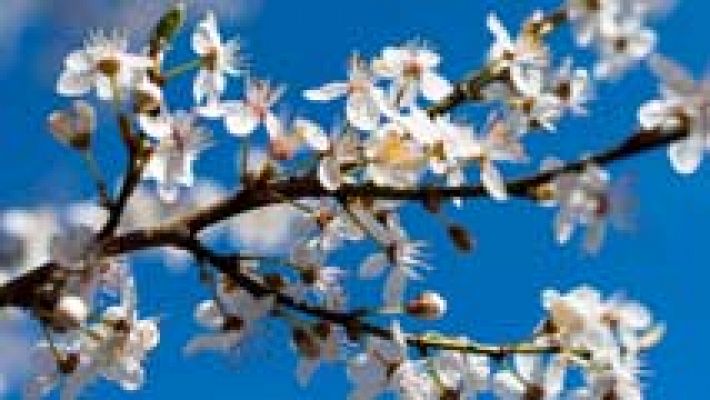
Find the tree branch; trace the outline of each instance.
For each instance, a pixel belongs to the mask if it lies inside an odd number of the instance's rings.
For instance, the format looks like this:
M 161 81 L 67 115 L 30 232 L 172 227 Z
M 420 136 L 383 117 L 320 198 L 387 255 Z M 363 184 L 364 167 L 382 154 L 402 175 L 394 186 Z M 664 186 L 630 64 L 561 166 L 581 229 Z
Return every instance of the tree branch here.
M 414 188 L 397 188 L 368 185 L 345 185 L 333 192 L 324 189 L 315 177 L 305 176 L 267 183 L 242 190 L 230 197 L 198 211 L 175 218 L 166 225 L 170 229 L 186 229 L 190 232 L 197 232 L 211 225 L 247 211 L 281 202 L 285 199 L 295 200 L 305 198 L 333 197 L 341 199 L 356 198 L 420 201 L 425 201 L 433 195 L 439 198 L 477 198 L 489 196 L 482 184 L 456 187 L 438 186 L 425 186 Z M 534 199 L 535 189 L 563 173 L 580 171 L 590 162 L 601 166 L 642 154 L 687 137 L 687 130 L 662 131 L 655 130 L 640 130 L 619 144 L 608 149 L 591 155 L 583 159 L 568 163 L 560 167 L 509 181 L 506 185 L 509 194 L 519 198 Z

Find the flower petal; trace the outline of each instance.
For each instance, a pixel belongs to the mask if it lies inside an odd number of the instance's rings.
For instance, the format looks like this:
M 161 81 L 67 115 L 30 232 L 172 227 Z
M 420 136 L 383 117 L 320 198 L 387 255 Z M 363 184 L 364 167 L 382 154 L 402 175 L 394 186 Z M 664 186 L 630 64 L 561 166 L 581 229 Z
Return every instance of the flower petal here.
M 348 84 L 344 82 L 333 82 L 324 85 L 318 88 L 314 89 L 305 90 L 303 94 L 305 98 L 311 101 L 317 101 L 321 102 L 326 101 L 330 101 L 343 96 L 347 93 L 348 89 Z
M 441 100 L 453 91 L 453 87 L 451 83 L 440 75 L 430 71 L 425 71 L 422 76 L 420 81 L 422 95 L 428 100 L 436 102 Z
M 672 167 L 677 172 L 681 174 L 691 174 L 697 170 L 702 159 L 704 150 L 704 145 L 702 135 L 696 134 L 691 134 L 686 139 L 670 144 L 668 149 L 668 153 Z
M 80 96 L 86 94 L 91 89 L 92 83 L 92 78 L 90 74 L 86 73 L 76 72 L 69 70 L 65 70 L 61 74 L 58 80 L 56 89 L 58 94 L 65 96 Z
M 490 161 L 482 163 L 481 168 L 481 179 L 484 186 L 491 197 L 495 200 L 504 201 L 508 199 L 506 185 L 500 172 Z
M 242 102 L 233 102 L 225 110 L 224 122 L 227 129 L 232 135 L 243 137 L 248 135 L 256 129 L 260 122 L 260 117 Z

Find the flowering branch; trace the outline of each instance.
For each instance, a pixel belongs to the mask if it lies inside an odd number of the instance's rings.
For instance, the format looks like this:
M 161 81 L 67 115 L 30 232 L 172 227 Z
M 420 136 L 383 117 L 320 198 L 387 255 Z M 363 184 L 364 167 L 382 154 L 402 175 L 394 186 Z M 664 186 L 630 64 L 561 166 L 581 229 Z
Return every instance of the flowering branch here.
M 62 397 L 71 398 L 93 375 L 103 375 L 132 391 L 143 383 L 142 359 L 158 344 L 157 321 L 138 317 L 134 280 L 122 256 L 148 249 L 183 250 L 199 265 L 214 297 L 196 306 L 196 320 L 214 332 L 192 339 L 185 351 L 229 348 L 241 341 L 255 323 L 271 315 L 288 323 L 299 358 L 298 379 L 306 382 L 317 362 L 338 360 L 341 344 L 359 345 L 362 352 L 348 363 L 351 378 L 357 385 L 353 398 L 369 398 L 392 388 L 407 398 L 463 398 L 486 389 L 491 360 L 540 356 L 540 365 L 549 364 L 547 371 L 519 370 L 500 362 L 493 391 L 503 398 L 556 398 L 563 389 L 563 371 L 569 366 L 583 366 L 589 388 L 607 398 L 638 398 L 637 357 L 660 339 L 660 330 L 643 306 L 617 299 L 604 300 L 594 289 L 582 287 L 565 294 L 550 290 L 542 294 L 546 316 L 527 343 L 489 345 L 436 333 L 404 334 L 395 319 L 389 329 L 374 322 L 375 318 L 404 314 L 421 319 L 440 319 L 446 311 L 446 300 L 437 292 L 425 291 L 405 302 L 407 280 L 421 278 L 423 242 L 410 239 L 398 218 L 398 200 L 421 202 L 429 211 L 438 213 L 443 199 L 491 198 L 499 202 L 514 197 L 560 206 L 554 223 L 557 241 L 566 243 L 576 225 L 587 226 L 587 251 L 599 249 L 605 218 L 613 207 L 605 165 L 669 145 L 673 167 L 684 173 L 696 169 L 705 144 L 706 92 L 686 82 L 669 86 L 670 99 L 651 101 L 640 109 L 641 128 L 621 143 L 577 161 L 543 165 L 542 171 L 507 181 L 495 164 L 527 160 L 522 138 L 533 130 L 550 130 L 566 113 L 584 114 L 592 80 L 585 68 L 573 68 L 569 58 L 556 69 L 544 38 L 564 22 L 573 23 L 579 45 L 595 44 L 600 55 L 593 74 L 601 79 L 620 74 L 650 54 L 656 37 L 641 23 L 652 7 L 641 0 L 626 8 L 609 1 L 570 0 L 552 14 L 533 13 L 514 38 L 493 13 L 486 24 L 494 37 L 484 68 L 454 85 L 439 73 L 440 55 L 419 41 L 385 49 L 372 61 L 353 54 L 346 80 L 303 91 L 304 98 L 319 103 L 345 97 L 346 128 L 329 136 L 318 123 L 304 118 L 283 121 L 273 110 L 285 87 L 248 77 L 243 100 L 224 100 L 226 78 L 242 75 L 244 67 L 238 40 L 223 40 L 212 12 L 199 22 L 190 40 L 196 59 L 163 71 L 162 60 L 185 19 L 181 3 L 167 12 L 150 35 L 147 53 L 131 54 L 124 34 L 95 32 L 81 49 L 69 55 L 56 87 L 61 95 L 77 97 L 95 90 L 99 100 L 113 100 L 119 132 L 128 154 L 124 179 L 115 199 L 109 198 L 100 171 L 94 171 L 104 215 L 60 228 L 48 221 L 46 239 L 31 237 L 39 225 L 34 216 L 15 215 L 8 226 L 48 250 L 27 262 L 20 253 L 22 268 L 37 267 L 0 285 L 0 306 L 23 307 L 42 322 L 57 371 L 37 376 L 38 391 L 45 394 L 58 381 L 67 381 Z M 191 166 L 200 153 L 211 145 L 210 134 L 198 124 L 204 119 L 222 119 L 226 131 L 241 140 L 240 185 L 232 194 L 191 199 L 192 210 L 184 213 L 165 212 L 141 201 L 142 180 L 154 180 L 161 206 L 175 207 L 185 189 L 196 186 Z M 288 258 L 274 260 L 290 269 L 271 273 L 265 257 L 218 253 L 207 245 L 206 230 L 225 223 L 238 230 L 252 226 L 243 219 L 276 205 L 292 207 L 305 231 L 288 250 Z M 341 268 L 325 266 L 329 255 L 344 242 L 372 238 L 379 246 L 359 266 L 360 279 L 372 279 L 386 274 L 381 305 L 349 308 Z M 73 110 L 51 113 L 48 126 L 55 137 L 89 159 L 95 122 L 94 110 L 87 102 L 76 101 Z M 194 71 L 193 106 L 187 111 L 170 111 L 162 90 L 175 76 Z M 466 102 L 484 102 L 498 110 L 480 134 L 470 125 L 453 121 L 451 112 Z M 457 249 L 468 252 L 473 245 L 464 228 L 439 215 Z M 261 127 L 268 133 L 268 150 L 262 163 L 254 162 L 253 133 Z M 302 148 L 310 151 L 308 173 L 284 170 Z M 101 289 L 112 293 L 121 303 L 99 311 Z M 479 184 L 464 183 L 473 167 L 481 174 Z M 409 359 L 415 349 L 423 360 Z M 601 388 L 595 382 L 614 382 Z M 373 384 L 371 373 L 381 376 Z

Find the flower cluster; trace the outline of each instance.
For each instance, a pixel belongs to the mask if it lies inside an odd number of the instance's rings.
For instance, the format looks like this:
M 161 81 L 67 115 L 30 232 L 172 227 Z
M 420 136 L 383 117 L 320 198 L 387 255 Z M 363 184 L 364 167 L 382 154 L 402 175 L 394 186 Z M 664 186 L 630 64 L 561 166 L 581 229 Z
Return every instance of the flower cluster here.
M 640 304 L 617 297 L 603 299 L 599 292 L 583 285 L 565 294 L 550 289 L 543 293 L 543 305 L 549 317 L 542 322 L 531 343 L 519 345 L 522 352 L 512 357 L 511 363 L 496 363 L 494 357 L 486 357 L 482 348 L 465 338 L 450 339 L 433 336 L 420 340 L 447 344 L 452 350 L 441 350 L 423 357 L 413 355 L 407 342 L 411 338 L 402 332 L 398 322 L 394 322 L 391 330 L 392 339 L 370 338 L 361 351 L 348 361 L 349 376 L 355 387 L 350 397 L 354 399 L 372 399 L 385 392 L 393 392 L 406 399 L 474 398 L 486 391 L 490 391 L 499 399 L 553 399 L 560 398 L 593 399 L 607 398 L 642 399 L 640 378 L 641 368 L 640 353 L 656 344 L 664 332 L 663 324 L 654 324 L 649 311 Z M 580 387 L 573 387 L 564 377 L 576 370 L 583 370 L 584 380 Z M 535 351 L 546 347 L 558 349 L 553 355 L 547 355 Z
M 98 322 L 86 324 L 82 329 L 72 330 L 58 337 L 48 337 L 48 341 L 39 342 L 34 357 L 36 374 L 26 389 L 26 398 L 41 398 L 60 384 L 62 398 L 72 399 L 77 397 L 83 388 L 99 377 L 116 382 L 124 389 L 133 391 L 139 389 L 145 380 L 145 372 L 141 364 L 148 353 L 157 346 L 159 339 L 158 327 L 154 319 L 138 319 L 135 288 L 131 279 L 126 279 L 120 291 L 120 303 L 105 309 Z

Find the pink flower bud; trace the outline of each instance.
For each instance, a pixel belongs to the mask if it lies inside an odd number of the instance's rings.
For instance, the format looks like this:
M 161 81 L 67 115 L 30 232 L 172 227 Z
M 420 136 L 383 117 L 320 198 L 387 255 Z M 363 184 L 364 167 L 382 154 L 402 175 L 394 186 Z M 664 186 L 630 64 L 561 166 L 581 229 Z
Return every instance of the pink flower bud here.
M 406 312 L 410 315 L 418 318 L 431 320 L 440 318 L 445 314 L 447 306 L 446 301 L 440 294 L 430 291 L 426 291 L 422 293 L 415 299 L 406 305 Z

